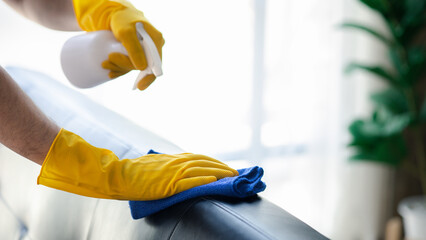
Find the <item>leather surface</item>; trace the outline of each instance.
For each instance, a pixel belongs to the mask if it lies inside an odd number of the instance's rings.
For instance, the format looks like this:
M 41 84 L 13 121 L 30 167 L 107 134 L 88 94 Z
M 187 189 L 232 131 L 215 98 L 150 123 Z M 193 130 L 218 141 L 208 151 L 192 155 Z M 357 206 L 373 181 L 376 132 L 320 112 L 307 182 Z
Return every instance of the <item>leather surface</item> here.
M 264 199 L 257 197 L 242 200 L 229 198 L 205 197 L 185 201 L 143 219 L 135 220 L 131 218 L 128 202 L 124 201 L 97 199 L 84 197 L 36 185 L 36 180 L 40 167 L 0 145 L 0 239 L 32 239 L 36 240 L 79 239 L 233 239 L 327 239 L 318 232 L 277 206 Z M 93 145 L 113 150 L 120 157 L 134 158 L 152 148 L 162 152 L 174 153 L 183 151 L 178 147 L 92 101 L 83 95 L 64 86 L 42 74 L 17 68 L 6 69 L 24 90 L 43 111 L 60 125 L 79 134 Z
M 326 239 L 326 238 L 287 212 L 266 200 L 256 196 L 244 200 L 232 198 L 216 197 L 207 197 L 199 199 L 185 214 L 177 226 L 171 239 L 204 239 L 301 239 Z M 193 226 L 198 226 L 194 230 Z

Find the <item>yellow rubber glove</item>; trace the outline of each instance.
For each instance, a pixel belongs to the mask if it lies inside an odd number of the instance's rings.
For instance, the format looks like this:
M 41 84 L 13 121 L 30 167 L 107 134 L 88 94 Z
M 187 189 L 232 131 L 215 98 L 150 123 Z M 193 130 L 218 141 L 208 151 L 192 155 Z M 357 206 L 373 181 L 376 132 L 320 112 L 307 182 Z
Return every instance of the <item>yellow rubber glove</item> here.
M 102 68 L 110 70 L 109 75 L 110 78 L 112 79 L 120 76 L 123 75 L 132 70 L 134 70 L 134 67 L 130 60 L 126 55 L 116 52 L 109 54 L 108 59 L 103 62 L 102 63 Z
M 215 159 L 202 155 L 185 153 L 172 155 L 164 154 L 150 154 L 134 159 L 125 159 L 121 160 L 110 150 L 94 147 L 77 135 L 62 128 L 54 141 L 44 161 L 37 183 L 53 188 L 90 197 L 126 200 L 154 200 L 168 197 L 194 187 L 210 183 L 222 178 L 235 176 L 239 173 L 225 164 Z
M 109 54 L 109 58 L 102 63 L 102 68 L 110 70 L 109 75 L 110 79 L 116 78 L 127 73 L 128 72 L 135 69 L 129 58 L 126 55 L 117 52 Z M 146 76 L 142 79 L 143 80 L 138 82 L 137 88 L 141 90 L 145 89 L 156 79 L 155 75 L 151 74 Z
M 162 54 L 162 47 L 165 43 L 161 33 L 150 24 L 142 12 L 138 10 L 131 4 L 124 0 L 73 0 L 74 8 L 77 20 L 82 30 L 88 31 L 107 30 L 111 30 L 117 40 L 121 42 L 127 51 L 129 55 L 132 65 L 132 69 L 144 70 L 147 66 L 147 62 L 145 56 L 144 51 L 137 36 L 135 26 L 136 22 L 141 22 L 155 44 L 161 58 Z M 140 83 L 138 87 L 142 91 L 151 84 L 155 79 L 155 75 L 147 75 Z M 116 70 L 107 67 L 103 67 L 111 71 L 110 77 L 115 77 L 123 74 L 128 70 L 124 69 Z M 115 58 L 111 56 L 105 61 L 116 62 Z

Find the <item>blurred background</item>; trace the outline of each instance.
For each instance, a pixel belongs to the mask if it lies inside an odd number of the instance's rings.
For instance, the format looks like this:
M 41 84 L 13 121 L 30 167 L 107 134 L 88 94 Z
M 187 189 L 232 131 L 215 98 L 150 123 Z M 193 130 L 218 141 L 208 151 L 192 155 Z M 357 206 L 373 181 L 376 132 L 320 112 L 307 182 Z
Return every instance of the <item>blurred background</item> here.
M 153 25 L 163 33 L 166 43 L 163 49 L 163 76 L 159 78 L 145 91 L 131 91 L 137 73 L 131 73 L 92 89 L 76 89 L 96 101 L 180 146 L 187 151 L 213 156 L 235 167 L 259 165 L 265 169 L 264 179 L 268 186 L 262 195 L 324 234 L 335 239 L 378 239 L 383 236 L 386 221 L 393 213 L 391 192 L 393 169 L 382 165 L 365 162 L 348 162 L 350 150 L 346 147 L 350 140 L 348 126 L 354 118 L 369 116 L 372 107 L 368 97 L 371 92 L 384 87 L 383 83 L 370 74 L 358 71 L 346 76 L 343 71 L 348 62 L 355 60 L 370 63 L 386 64 L 386 47 L 374 38 L 340 28 L 344 21 L 354 21 L 367 24 L 388 34 L 384 22 L 375 12 L 356 0 L 286 0 L 203 0 L 162 0 L 150 1 L 132 1 L 136 7 L 142 10 Z M 59 58 L 62 45 L 69 38 L 82 32 L 62 32 L 46 29 L 20 16 L 0 1 L 0 63 L 3 67 L 18 66 L 42 72 L 73 88 L 62 73 Z

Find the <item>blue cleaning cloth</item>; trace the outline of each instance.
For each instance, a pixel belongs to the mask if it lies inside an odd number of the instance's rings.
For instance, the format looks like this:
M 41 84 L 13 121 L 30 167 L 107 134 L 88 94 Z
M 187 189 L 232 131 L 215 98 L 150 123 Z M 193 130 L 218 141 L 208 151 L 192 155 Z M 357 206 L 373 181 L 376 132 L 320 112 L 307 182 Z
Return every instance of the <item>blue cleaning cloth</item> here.
M 137 219 L 142 218 L 157 212 L 185 200 L 197 197 L 211 195 L 216 195 L 240 198 L 244 198 L 263 191 L 266 187 L 265 183 L 261 181 L 263 174 L 263 168 L 256 166 L 238 170 L 240 176 L 224 178 L 212 183 L 192 188 L 167 198 L 149 201 L 129 201 L 132 218 Z M 148 154 L 158 153 L 156 151 L 150 150 Z

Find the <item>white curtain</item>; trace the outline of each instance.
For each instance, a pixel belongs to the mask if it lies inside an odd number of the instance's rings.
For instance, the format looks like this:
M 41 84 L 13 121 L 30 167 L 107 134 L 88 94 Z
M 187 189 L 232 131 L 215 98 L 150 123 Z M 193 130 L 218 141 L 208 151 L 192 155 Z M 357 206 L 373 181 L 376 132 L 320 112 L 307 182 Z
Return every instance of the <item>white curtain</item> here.
M 336 165 L 335 184 L 335 194 L 332 208 L 333 212 L 332 228 L 330 230 L 333 239 L 378 239 L 383 238 L 386 221 L 391 217 L 392 211 L 391 207 L 392 201 L 393 169 L 385 165 L 366 161 L 354 162 L 344 161 Z M 362 72 L 357 72 L 343 78 L 342 96 L 343 106 L 340 113 L 343 124 L 347 125 L 355 118 L 370 117 L 372 108 L 369 96 L 373 92 L 386 87 L 378 78 Z M 346 33 L 343 38 L 343 46 L 342 57 L 344 62 L 354 61 L 374 65 L 378 64 L 388 66 L 387 51 L 384 45 L 365 33 L 354 30 L 345 30 Z M 356 1 L 346 1 L 345 7 L 345 19 L 372 27 L 385 34 L 389 35 L 382 19 L 374 12 Z M 350 141 L 348 132 L 342 132 L 343 142 Z M 344 148 L 341 156 L 346 157 L 351 154 L 350 150 Z
M 99 102 L 176 143 L 186 150 L 214 156 L 237 168 L 255 164 L 265 167 L 265 178 L 268 188 L 262 195 L 274 202 L 328 236 L 337 239 L 372 239 L 380 233 L 384 218 L 383 211 L 374 205 L 362 208 L 372 203 L 376 204 L 386 196 L 368 188 L 381 188 L 390 172 L 382 167 L 361 166 L 350 170 L 354 165 L 347 165 L 347 153 L 345 145 L 348 141 L 347 126 L 354 117 L 369 114 L 368 92 L 382 86 L 368 76 L 358 73 L 349 77 L 341 74 L 345 64 L 352 59 L 370 61 L 381 60 L 384 48 L 360 33 L 349 33 L 337 27 L 346 19 L 358 20 L 380 26 L 378 18 L 355 0 L 302 0 L 204 0 L 164 0 L 148 1 L 132 1 L 164 35 L 166 43 L 163 49 L 163 75 L 145 92 L 130 91 L 137 73 L 131 73 L 96 88 L 80 90 Z M 61 71 L 59 60 L 59 52 L 64 41 L 77 33 L 57 32 L 43 28 L 19 16 L 0 1 L 0 64 L 22 66 L 44 72 L 69 85 Z M 368 227 L 353 225 L 364 220 L 376 222 Z M 358 179 L 370 179 L 364 185 Z M 368 184 L 374 182 L 380 185 Z

